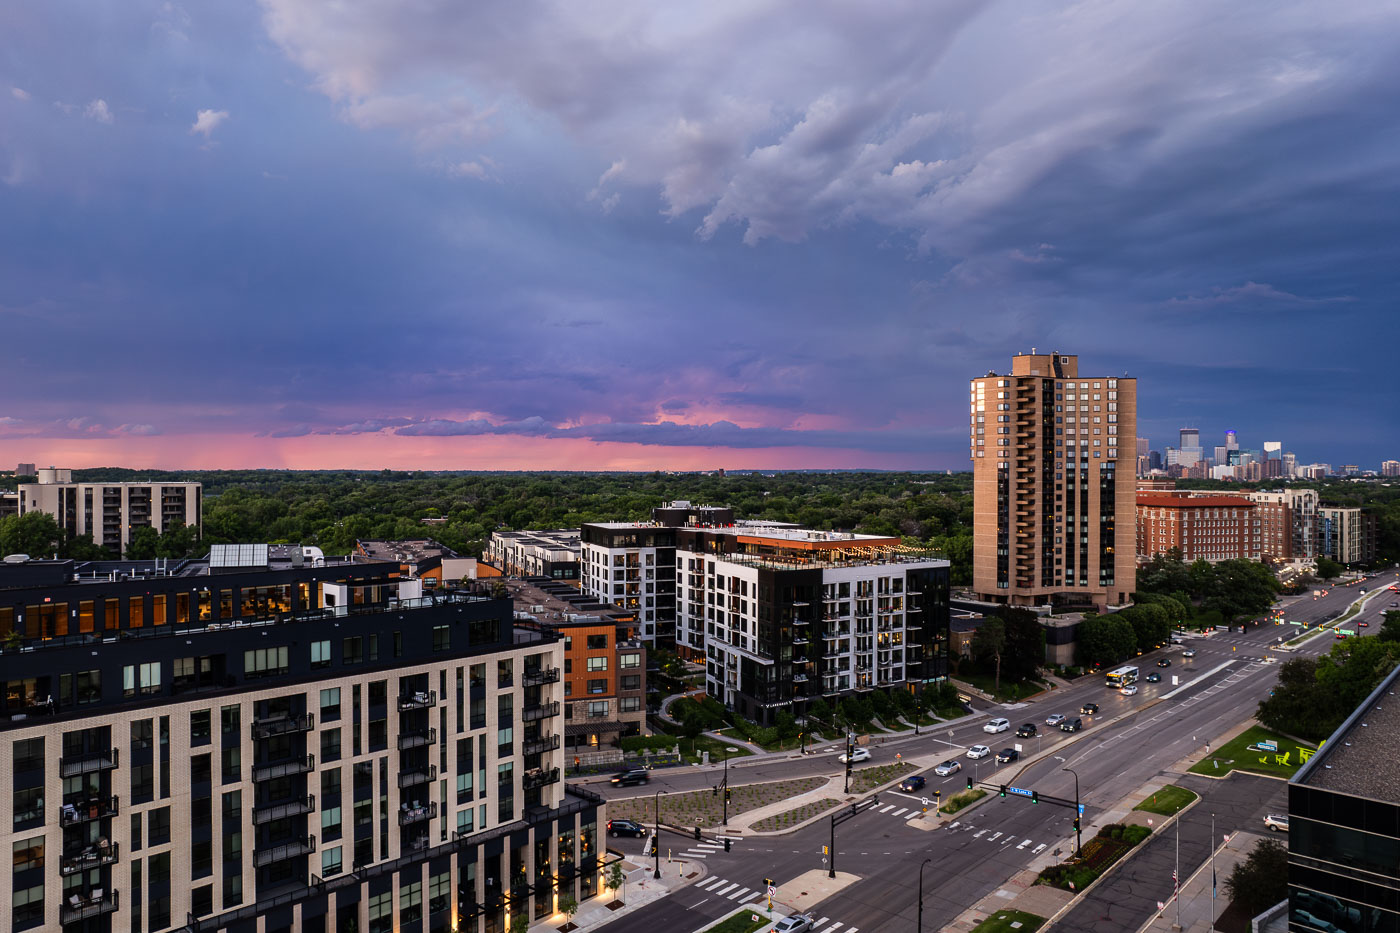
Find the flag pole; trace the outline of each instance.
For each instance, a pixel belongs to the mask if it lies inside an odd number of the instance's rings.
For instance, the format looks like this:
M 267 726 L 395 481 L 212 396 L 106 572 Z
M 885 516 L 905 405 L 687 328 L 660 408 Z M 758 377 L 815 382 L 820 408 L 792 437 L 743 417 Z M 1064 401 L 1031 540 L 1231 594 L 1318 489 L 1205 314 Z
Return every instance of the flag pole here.
M 1180 889 L 1179 866 L 1179 839 L 1180 817 L 1179 815 L 1175 825 L 1175 868 L 1173 873 L 1175 909 L 1176 920 L 1173 929 L 1178 931 L 1182 929 L 1180 918 Z
M 1214 815 L 1212 812 L 1211 817 L 1211 842 L 1212 846 L 1210 859 L 1211 861 L 1212 883 L 1212 895 L 1210 929 L 1211 933 L 1214 933 L 1215 902 L 1217 889 L 1217 881 L 1214 863 L 1214 859 L 1216 847 L 1214 841 Z

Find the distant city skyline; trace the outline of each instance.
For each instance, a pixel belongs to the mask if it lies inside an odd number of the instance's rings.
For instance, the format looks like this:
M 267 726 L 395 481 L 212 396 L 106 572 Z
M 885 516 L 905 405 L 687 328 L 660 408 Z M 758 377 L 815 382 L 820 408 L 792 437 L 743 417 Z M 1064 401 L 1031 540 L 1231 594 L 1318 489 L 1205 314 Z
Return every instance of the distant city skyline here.
M 1400 412 L 1369 389 L 1394 355 L 1392 299 L 1400 276 L 1400 158 L 1387 129 L 1400 123 L 1400 10 L 1379 4 L 1308 4 L 1037 7 L 1011 3 L 713 4 L 686 10 L 627 1 L 569 6 L 272 0 L 186 4 L 141 0 L 104 7 L 54 0 L 13 19 L 0 87 L 0 458 L 73 466 L 497 469 L 808 468 L 966 469 L 966 380 L 1034 347 L 1077 354 L 1090 368 L 1139 380 L 1139 432 L 1160 445 L 1190 417 L 1206 433 L 1283 440 L 1300 460 L 1379 465 L 1400 433 Z

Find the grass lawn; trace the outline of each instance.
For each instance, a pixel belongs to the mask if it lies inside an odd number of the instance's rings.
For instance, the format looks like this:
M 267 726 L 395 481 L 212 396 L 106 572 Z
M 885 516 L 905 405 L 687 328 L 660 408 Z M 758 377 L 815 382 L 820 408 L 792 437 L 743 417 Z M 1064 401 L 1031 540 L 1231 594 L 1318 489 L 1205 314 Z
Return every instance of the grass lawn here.
M 1258 726 L 1254 726 L 1209 754 L 1189 770 L 1194 773 L 1218 776 L 1227 775 L 1231 769 L 1290 779 L 1305 760 L 1299 748 L 1310 753 L 1316 749 L 1305 746 Z M 1262 740 L 1272 740 L 1278 743 L 1278 753 L 1252 750 L 1248 747 Z
M 698 736 L 693 743 L 685 739 L 680 740 L 682 752 L 698 760 L 702 751 L 708 751 L 712 762 L 721 761 L 727 758 L 738 758 L 748 756 L 752 754 L 750 750 L 740 745 L 734 745 L 714 739 L 708 736 Z M 726 751 L 730 747 L 739 749 L 735 752 Z
M 1174 814 L 1197 799 L 1198 795 L 1187 789 L 1172 785 L 1167 785 L 1152 793 L 1133 809 L 1140 810 L 1166 816 Z
M 764 912 L 750 908 L 745 908 L 723 920 L 714 926 L 707 928 L 706 933 L 753 933 L 769 924 L 771 920 Z M 761 918 L 756 922 L 750 918 L 757 916 Z
M 942 811 L 946 816 L 957 812 L 972 803 L 986 796 L 988 792 L 984 789 L 978 788 L 971 791 L 965 791 L 951 797 L 942 807 Z
M 994 690 L 996 679 L 995 674 L 969 670 L 965 664 L 957 677 L 980 690 L 1004 701 L 1016 701 L 1044 690 L 1046 685 L 1038 681 L 1012 682 L 1005 677 L 1001 678 L 1000 690 Z M 962 716 L 962 710 L 957 713 Z
M 1001 910 L 981 921 L 974 929 L 973 933 L 1031 933 L 1041 927 L 1045 922 L 1044 918 L 1020 910 Z

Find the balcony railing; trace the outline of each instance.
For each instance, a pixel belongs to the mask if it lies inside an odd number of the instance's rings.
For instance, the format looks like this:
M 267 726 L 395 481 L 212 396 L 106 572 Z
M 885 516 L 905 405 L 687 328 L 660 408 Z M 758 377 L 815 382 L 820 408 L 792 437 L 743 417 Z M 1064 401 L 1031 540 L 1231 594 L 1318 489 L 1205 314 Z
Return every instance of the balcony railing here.
M 118 910 L 118 891 L 105 892 L 101 889 L 95 889 L 86 896 L 75 894 L 70 895 L 61 902 L 60 917 L 62 924 L 75 923 Z
M 558 682 L 560 678 L 560 670 L 556 667 L 546 667 L 548 668 L 526 669 L 523 673 L 522 682 L 525 687 L 545 685 Z
M 306 814 L 316 810 L 316 799 L 314 795 L 309 794 L 304 797 L 292 801 L 254 807 L 252 811 L 252 820 L 255 825 L 259 825 L 278 820 Z
M 254 781 L 258 782 L 310 772 L 315 769 L 315 755 L 310 754 L 288 761 L 254 767 L 252 775 Z
M 398 709 L 402 712 L 433 707 L 436 706 L 437 700 L 436 690 L 427 692 L 417 692 L 400 695 L 398 699 Z
M 418 730 L 401 733 L 397 741 L 397 747 L 400 751 L 436 743 L 437 737 L 436 728 L 431 727 L 424 730 Z
M 111 818 L 118 815 L 118 797 L 114 795 L 107 797 L 101 797 L 61 804 L 60 808 L 59 821 L 61 826 L 77 825 L 87 821 Z
M 87 869 L 113 864 L 119 859 L 119 843 L 110 843 L 105 845 L 91 845 L 79 851 L 62 857 L 60 861 L 61 875 L 68 876 Z
M 402 806 L 399 813 L 399 825 L 404 826 L 426 820 L 434 819 L 437 815 L 437 802 L 430 802 L 425 805 L 414 807 Z
M 560 704 L 557 700 L 548 703 L 526 706 L 522 710 L 521 717 L 524 722 L 537 721 L 557 716 L 560 712 Z
M 119 749 L 114 747 L 72 756 L 61 757 L 59 770 L 61 778 L 73 777 L 104 770 L 117 769 L 119 762 Z
M 316 851 L 316 835 L 308 835 L 292 842 L 254 850 L 254 865 L 259 868 L 284 860 L 308 855 Z
M 522 787 L 527 790 L 541 787 L 560 781 L 560 770 L 555 768 L 526 771 L 522 777 Z
M 429 765 L 425 767 L 416 767 L 410 770 L 402 771 L 398 776 L 398 785 L 401 789 L 419 784 L 432 782 L 437 776 L 437 765 Z
M 560 745 L 560 735 L 555 734 L 532 739 L 528 739 L 523 742 L 522 749 L 523 754 L 528 755 L 541 754 L 558 749 Z
M 315 717 L 313 713 L 306 713 L 294 716 L 284 715 L 275 715 L 254 720 L 251 731 L 253 739 L 263 739 L 285 734 L 310 731 L 315 728 Z

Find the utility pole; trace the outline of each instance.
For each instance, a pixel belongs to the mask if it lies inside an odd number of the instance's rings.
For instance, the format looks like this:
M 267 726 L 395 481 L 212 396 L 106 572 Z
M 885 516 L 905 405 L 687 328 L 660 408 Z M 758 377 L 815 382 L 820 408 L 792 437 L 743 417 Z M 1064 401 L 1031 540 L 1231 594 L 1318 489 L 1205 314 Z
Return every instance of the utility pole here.
M 1175 866 L 1173 874 L 1174 884 L 1175 916 L 1174 931 L 1182 930 L 1180 918 L 1180 891 L 1179 860 L 1179 839 L 1180 819 L 1178 818 L 1175 824 Z
M 854 746 L 854 733 L 847 731 L 845 771 L 845 786 L 844 793 L 850 794 L 850 782 L 853 762 L 852 761 Z
M 654 879 L 660 879 L 661 875 L 659 864 L 659 796 L 668 792 L 665 790 L 658 790 L 654 795 L 655 814 L 654 821 L 654 854 L 655 858 L 654 867 Z
M 1216 876 L 1214 862 L 1216 847 L 1214 840 L 1215 836 L 1214 823 L 1214 815 L 1212 812 L 1211 817 L 1211 856 L 1210 856 L 1212 879 L 1212 891 L 1210 931 L 1214 933 L 1215 929 L 1214 925 L 1215 911 L 1216 885 Z
M 923 870 L 925 866 L 931 862 L 931 858 L 925 858 L 920 866 L 919 879 L 918 900 L 916 933 L 923 933 L 922 916 L 922 910 L 923 906 L 922 897 L 923 889 L 922 880 Z

